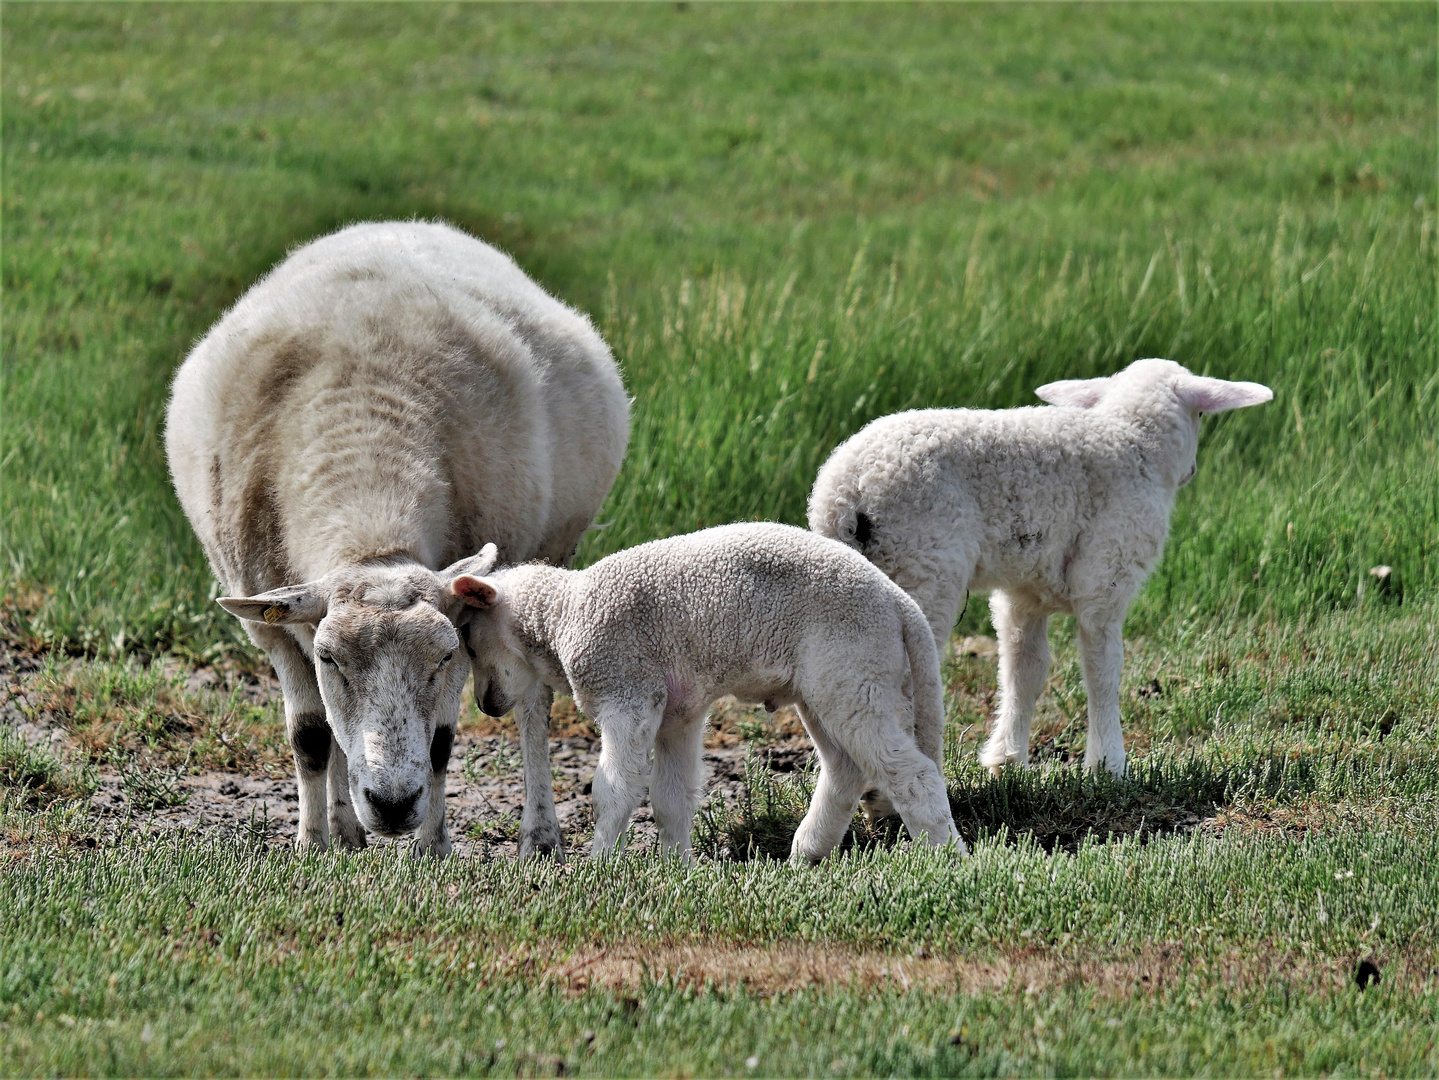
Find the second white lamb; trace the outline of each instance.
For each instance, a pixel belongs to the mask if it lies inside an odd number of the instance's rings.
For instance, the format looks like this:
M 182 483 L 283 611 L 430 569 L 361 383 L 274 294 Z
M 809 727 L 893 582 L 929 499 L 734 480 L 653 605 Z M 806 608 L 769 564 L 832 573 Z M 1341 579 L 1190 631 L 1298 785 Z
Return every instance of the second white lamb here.
M 888 796 L 913 837 L 934 846 L 965 848 L 953 823 L 941 769 L 943 709 L 937 654 L 927 621 L 917 605 L 857 551 L 800 529 L 771 522 L 724 526 L 637 546 L 578 571 L 540 564 L 513 566 L 483 577 L 461 576 L 451 588 L 470 608 L 470 643 L 487 670 L 476 668 L 477 696 L 501 711 L 539 683 L 572 694 L 578 707 L 599 724 L 602 746 L 593 786 L 596 857 L 619 849 L 647 786 L 663 849 L 688 857 L 694 816 L 703 793 L 702 742 L 706 716 L 715 699 L 728 695 L 772 709 L 794 703 L 819 755 L 821 769 L 811 805 L 793 840 L 791 860 L 818 862 L 842 841 L 863 792 L 874 786 Z

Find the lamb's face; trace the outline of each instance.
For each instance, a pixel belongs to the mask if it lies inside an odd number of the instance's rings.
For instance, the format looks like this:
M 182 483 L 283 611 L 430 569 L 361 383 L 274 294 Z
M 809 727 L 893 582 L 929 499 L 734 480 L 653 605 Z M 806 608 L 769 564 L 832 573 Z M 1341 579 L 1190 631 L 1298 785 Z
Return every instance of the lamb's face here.
M 534 680 L 523 652 L 511 632 L 499 583 L 492 579 L 466 576 L 455 579 L 451 586 L 469 608 L 467 624 L 463 633 L 470 651 L 476 700 L 485 715 L 498 718 L 509 712 Z
M 464 649 L 455 627 L 433 602 L 418 599 L 403 607 L 383 607 L 356 601 L 334 602 L 316 630 L 313 648 L 316 673 L 331 729 L 348 762 L 348 786 L 357 815 L 366 828 L 383 835 L 398 836 L 418 828 L 429 808 L 434 773 L 442 771 L 449 759 L 465 677 Z

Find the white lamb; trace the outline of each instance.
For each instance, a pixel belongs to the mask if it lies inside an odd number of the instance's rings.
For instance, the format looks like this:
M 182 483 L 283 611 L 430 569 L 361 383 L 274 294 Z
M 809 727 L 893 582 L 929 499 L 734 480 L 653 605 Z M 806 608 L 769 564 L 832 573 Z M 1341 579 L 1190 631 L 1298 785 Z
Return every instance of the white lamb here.
M 391 837 L 417 830 L 416 849 L 446 854 L 444 781 L 465 678 L 450 577 L 491 567 L 471 554 L 491 540 L 508 559 L 568 560 L 617 475 L 628 437 L 628 402 L 612 355 L 587 318 L 548 295 L 501 252 L 448 226 L 420 222 L 358 224 L 300 248 L 246 293 L 193 350 L 176 376 L 165 431 L 176 492 L 228 597 L 219 601 L 269 655 L 279 679 L 298 777 L 300 846 L 363 846 L 366 828 Z M 526 769 L 521 854 L 562 850 L 548 759 L 549 696 L 535 696 L 517 710 Z
M 476 609 L 469 622 L 489 700 L 501 706 L 540 685 L 573 692 L 576 703 L 601 729 L 602 749 L 593 784 L 596 857 L 617 848 L 644 793 L 651 749 L 655 757 L 650 796 L 663 848 L 688 856 L 693 818 L 702 794 L 702 737 L 709 705 L 725 694 L 772 708 L 794 703 L 820 755 L 821 769 L 812 804 L 793 841 L 791 859 L 818 861 L 840 843 L 865 788 L 875 784 L 893 801 L 913 838 L 964 847 L 953 825 L 940 765 L 943 710 L 936 649 L 920 608 L 871 564 L 844 546 L 789 526 L 764 523 L 730 525 L 646 544 L 615 554 L 580 572 L 536 564 L 507 568 L 487 577 L 459 575 L 451 584 L 454 594 Z
M 1194 476 L 1201 415 L 1268 402 L 1273 393 L 1262 385 L 1196 376 L 1170 360 L 1144 359 L 1109 377 L 1055 382 L 1038 388 L 1036 395 L 1053 406 L 1003 410 L 918 410 L 877 419 L 836 449 L 819 473 L 809 501 L 809 527 L 861 551 L 920 604 L 939 646 L 947 642 L 967 591 L 992 591 L 991 610 L 999 644 L 999 702 L 993 730 L 979 760 L 996 772 L 1004 763 L 1027 763 L 1033 710 L 1048 670 L 1047 620 L 1056 611 L 1076 616 L 1088 701 L 1086 766 L 1124 773 L 1125 757 L 1119 707 L 1123 620 L 1127 607 L 1160 558 L 1176 491 Z

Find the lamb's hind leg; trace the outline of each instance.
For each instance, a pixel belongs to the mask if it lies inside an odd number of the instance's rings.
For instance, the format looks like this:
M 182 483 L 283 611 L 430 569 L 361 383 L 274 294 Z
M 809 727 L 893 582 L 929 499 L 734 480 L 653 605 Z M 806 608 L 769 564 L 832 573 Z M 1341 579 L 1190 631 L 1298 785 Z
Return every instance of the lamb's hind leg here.
M 810 708 L 799 706 L 800 718 L 820 756 L 820 771 L 810 806 L 792 841 L 790 862 L 816 863 L 829 854 L 842 840 L 852 820 L 859 798 L 867 783 L 865 774 L 848 753 L 832 740 Z
M 900 723 L 907 704 L 899 694 L 873 696 L 873 706 L 846 718 L 842 728 L 832 724 L 829 735 L 836 742 L 840 742 L 857 765 L 872 778 L 892 802 L 912 837 L 935 847 L 953 842 L 962 853 L 966 849 L 954 825 L 944 781 L 938 765 L 919 749 L 912 732 Z
M 1019 599 L 1001 590 L 991 595 L 991 616 L 998 638 L 999 703 L 990 737 L 980 752 L 979 761 L 996 774 L 1004 764 L 1026 765 L 1028 761 L 1032 722 L 1037 699 L 1047 678 L 1050 656 L 1047 634 L 1048 615 L 1027 606 Z
M 601 730 L 601 751 L 592 787 L 595 824 L 592 857 L 599 858 L 622 850 L 626 832 L 635 811 L 644 797 L 649 777 L 649 756 L 659 729 L 664 698 L 661 692 L 654 707 L 638 708 L 628 704 L 618 707 L 602 708 L 595 718 Z
M 968 598 L 968 590 L 978 552 L 974 545 L 957 545 L 924 553 L 908 551 L 886 563 L 886 557 L 877 553 L 876 564 L 917 603 L 930 625 L 941 667 L 948 653 L 955 625 Z M 873 821 L 896 814 L 894 806 L 885 794 L 872 788 L 863 795 L 862 804 L 866 817 Z

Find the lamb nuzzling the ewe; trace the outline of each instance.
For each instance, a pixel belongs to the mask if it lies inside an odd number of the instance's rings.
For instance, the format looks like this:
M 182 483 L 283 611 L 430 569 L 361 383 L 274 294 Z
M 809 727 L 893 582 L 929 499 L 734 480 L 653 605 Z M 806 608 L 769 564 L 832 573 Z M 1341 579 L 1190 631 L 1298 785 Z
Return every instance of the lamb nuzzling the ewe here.
M 446 854 L 444 779 L 465 680 L 461 635 L 466 610 L 449 589 L 453 577 L 490 569 L 494 556 L 465 558 L 489 541 L 509 560 L 568 561 L 617 475 L 628 437 L 628 402 L 612 355 L 587 318 L 549 296 L 500 251 L 441 223 L 395 222 L 355 225 L 300 248 L 246 293 L 193 350 L 176 375 L 166 425 L 167 454 L 177 494 L 228 597 L 219 600 L 271 659 L 280 683 L 299 785 L 299 846 L 364 846 L 364 828 L 392 837 L 417 830 L 415 851 Z M 549 695 L 539 687 L 517 708 L 526 778 L 520 852 L 562 851 L 548 759 Z
M 994 771 L 1006 763 L 1027 763 L 1034 705 L 1048 674 L 1047 618 L 1060 611 L 1075 615 L 1089 705 L 1085 764 L 1122 774 L 1126 766 L 1119 706 L 1123 619 L 1128 606 L 1160 557 L 1176 492 L 1194 476 L 1201 415 L 1269 402 L 1273 393 L 1263 385 L 1197 376 L 1171 361 L 1146 358 L 1109 377 L 1054 382 L 1035 391 L 1050 406 L 995 411 L 944 409 L 903 412 L 874 421 L 836 449 L 819 473 L 808 503 L 810 529 L 859 549 L 920 605 L 941 648 L 947 641 L 967 591 L 992 591 L 991 610 L 999 647 L 999 705 L 990 737 L 979 756 Z
M 602 750 L 593 785 L 596 857 L 615 850 L 644 794 L 651 748 L 655 754 L 650 797 L 663 848 L 688 856 L 694 815 L 702 794 L 702 738 L 709 705 L 725 694 L 772 708 L 794 703 L 820 755 L 821 770 L 812 803 L 793 840 L 792 859 L 818 861 L 840 843 L 865 788 L 876 785 L 893 801 L 913 838 L 964 848 L 951 817 L 940 765 L 943 711 L 936 649 L 921 610 L 862 556 L 841 545 L 790 526 L 762 523 L 730 525 L 649 543 L 608 556 L 582 572 L 535 564 L 455 577 L 452 591 L 476 609 L 469 625 L 480 660 L 475 683 L 497 710 L 541 685 L 572 692 L 578 707 L 599 724 Z

